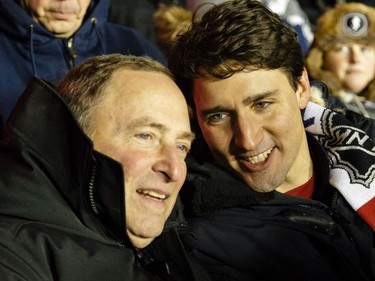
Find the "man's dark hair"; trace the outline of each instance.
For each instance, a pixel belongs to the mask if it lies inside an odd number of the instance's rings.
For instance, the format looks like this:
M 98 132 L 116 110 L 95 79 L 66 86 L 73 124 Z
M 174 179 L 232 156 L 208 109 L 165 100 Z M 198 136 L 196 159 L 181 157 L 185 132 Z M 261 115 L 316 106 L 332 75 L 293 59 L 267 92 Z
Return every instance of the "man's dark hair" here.
M 292 87 L 296 90 L 304 68 L 304 57 L 296 33 L 280 19 L 278 15 L 272 12 L 260 2 L 255 0 L 230 0 L 215 6 L 205 13 L 200 20 L 194 19 L 190 29 L 179 36 L 169 59 L 169 67 L 174 74 L 180 87 L 181 87 L 189 102 L 192 106 L 191 96 L 193 79 L 199 77 L 219 79 L 224 79 L 245 69 L 249 70 L 264 69 L 268 70 L 281 69 L 287 76 Z

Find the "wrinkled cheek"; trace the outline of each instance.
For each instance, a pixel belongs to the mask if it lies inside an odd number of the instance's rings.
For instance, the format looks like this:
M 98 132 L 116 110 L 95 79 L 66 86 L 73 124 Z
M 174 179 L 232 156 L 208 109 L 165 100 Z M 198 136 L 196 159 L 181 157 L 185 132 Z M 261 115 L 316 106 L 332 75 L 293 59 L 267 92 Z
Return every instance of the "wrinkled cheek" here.
M 90 4 L 91 0 L 80 0 L 79 3 L 79 13 L 83 18 L 86 13 Z
M 114 156 L 113 158 L 117 161 L 121 163 L 125 172 L 136 171 L 140 171 L 144 170 L 147 165 L 150 161 L 150 155 L 134 150 L 122 150 L 120 151 L 116 151 Z

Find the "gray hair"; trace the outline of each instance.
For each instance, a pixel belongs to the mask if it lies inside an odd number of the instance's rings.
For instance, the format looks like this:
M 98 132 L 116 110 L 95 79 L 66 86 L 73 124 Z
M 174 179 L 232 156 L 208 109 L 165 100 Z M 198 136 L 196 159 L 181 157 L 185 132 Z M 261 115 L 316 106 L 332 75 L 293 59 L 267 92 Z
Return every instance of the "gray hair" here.
M 103 99 L 107 92 L 108 83 L 114 72 L 122 69 L 146 71 L 163 73 L 174 80 L 172 75 L 166 67 L 160 63 L 148 57 L 142 57 L 129 55 L 113 54 L 107 55 L 97 56 L 86 60 L 86 61 L 70 70 L 57 85 L 57 91 L 67 104 L 84 132 L 89 135 L 93 131 L 92 116 L 93 110 Z

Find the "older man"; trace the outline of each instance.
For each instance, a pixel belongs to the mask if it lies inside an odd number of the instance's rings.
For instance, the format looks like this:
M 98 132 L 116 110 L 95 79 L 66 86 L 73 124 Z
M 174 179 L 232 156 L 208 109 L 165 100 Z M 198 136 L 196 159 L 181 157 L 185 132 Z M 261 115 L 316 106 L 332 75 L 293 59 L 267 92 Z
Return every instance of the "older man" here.
M 185 158 L 190 148 L 194 136 L 190 129 L 187 107 L 184 97 L 164 66 L 148 58 L 118 55 L 108 55 L 93 58 L 71 70 L 59 84 L 57 89 L 63 100 L 58 95 L 48 84 L 36 78 L 31 83 L 7 122 L 0 148 L 0 280 L 7 280 L 158 280 L 207 280 L 204 273 L 185 250 L 180 241 L 180 233 L 190 235 L 176 200 L 186 175 Z

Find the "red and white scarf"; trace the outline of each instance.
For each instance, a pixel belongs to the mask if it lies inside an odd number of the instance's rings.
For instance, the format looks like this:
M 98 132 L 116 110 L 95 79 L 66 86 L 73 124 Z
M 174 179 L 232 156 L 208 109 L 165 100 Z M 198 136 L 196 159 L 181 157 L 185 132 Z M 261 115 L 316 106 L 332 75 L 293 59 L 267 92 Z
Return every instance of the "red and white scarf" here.
M 306 131 L 314 134 L 326 151 L 330 160 L 330 176 L 329 180 L 330 184 L 337 188 L 344 197 L 353 208 L 370 226 L 375 232 L 375 141 L 370 138 L 365 132 L 357 128 L 342 115 L 314 103 L 310 102 L 306 108 L 303 115 L 304 123 Z

